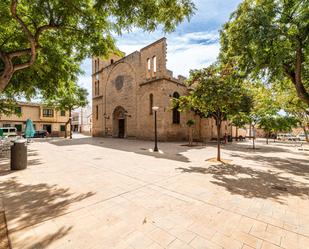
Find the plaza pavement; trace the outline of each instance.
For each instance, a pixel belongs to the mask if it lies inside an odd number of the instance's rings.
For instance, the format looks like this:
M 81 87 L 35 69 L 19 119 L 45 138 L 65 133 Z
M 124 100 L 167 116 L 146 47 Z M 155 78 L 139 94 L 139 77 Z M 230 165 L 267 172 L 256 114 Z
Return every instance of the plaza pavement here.
M 222 157 L 232 161 L 227 165 L 204 161 L 215 156 L 216 152 L 215 144 L 188 148 L 181 143 L 158 143 L 163 153 L 154 153 L 148 150 L 153 147 L 153 142 L 104 138 L 94 138 L 79 136 L 71 141 L 60 139 L 37 140 L 29 146 L 29 165 L 26 170 L 14 172 L 8 170 L 8 160 L 0 160 L 0 207 L 5 211 L 12 249 L 39 249 L 43 248 L 68 249 L 102 249 L 106 248 L 131 249 L 253 249 L 309 249 L 309 152 L 293 144 L 284 144 L 268 145 L 257 143 L 258 150 L 253 151 L 249 142 L 223 146 Z

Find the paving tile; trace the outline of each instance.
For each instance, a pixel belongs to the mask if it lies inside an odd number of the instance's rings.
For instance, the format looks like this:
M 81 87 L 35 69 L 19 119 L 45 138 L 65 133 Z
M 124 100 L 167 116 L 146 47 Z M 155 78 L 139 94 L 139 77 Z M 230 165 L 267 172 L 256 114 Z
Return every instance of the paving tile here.
M 165 248 L 173 241 L 177 238 L 176 237 L 165 231 L 159 228 L 156 229 L 147 235 L 152 239 L 152 240 L 161 246 Z
M 225 235 L 224 234 L 216 233 L 212 239 L 212 243 L 213 242 L 221 246 L 226 249 L 241 249 L 243 245 L 243 242 L 241 242 Z
M 282 249 L 282 247 L 280 247 L 271 243 L 267 242 L 263 242 L 262 249 Z
M 217 244 L 216 244 L 209 240 L 203 238 L 199 236 L 197 236 L 191 241 L 189 245 L 191 246 L 195 249 L 223 249 L 223 247 L 222 247 Z
M 264 241 L 260 239 L 247 233 L 239 231 L 234 231 L 232 235 L 232 238 L 245 244 L 246 245 L 256 249 L 260 249 L 262 245 L 263 242 Z
M 178 239 L 175 240 L 171 243 L 169 244 L 167 248 L 170 249 L 194 249 L 186 243 L 185 243 L 182 241 Z

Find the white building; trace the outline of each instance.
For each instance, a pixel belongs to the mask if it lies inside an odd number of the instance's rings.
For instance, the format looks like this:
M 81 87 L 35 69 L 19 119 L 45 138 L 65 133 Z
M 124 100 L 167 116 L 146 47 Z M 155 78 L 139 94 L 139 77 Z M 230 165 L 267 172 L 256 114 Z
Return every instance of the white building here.
M 73 132 L 83 133 L 86 134 L 91 134 L 92 128 L 92 111 L 91 106 L 88 106 L 84 108 L 79 108 L 73 111 L 72 114 L 72 128 Z

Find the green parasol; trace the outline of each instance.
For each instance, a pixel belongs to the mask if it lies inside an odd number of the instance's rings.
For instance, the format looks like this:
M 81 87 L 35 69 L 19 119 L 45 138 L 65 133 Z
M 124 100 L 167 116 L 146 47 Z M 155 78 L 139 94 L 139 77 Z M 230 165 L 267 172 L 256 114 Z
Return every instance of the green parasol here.
M 35 132 L 32 120 L 28 119 L 27 119 L 26 123 L 25 136 L 26 138 L 30 138 L 34 137 Z

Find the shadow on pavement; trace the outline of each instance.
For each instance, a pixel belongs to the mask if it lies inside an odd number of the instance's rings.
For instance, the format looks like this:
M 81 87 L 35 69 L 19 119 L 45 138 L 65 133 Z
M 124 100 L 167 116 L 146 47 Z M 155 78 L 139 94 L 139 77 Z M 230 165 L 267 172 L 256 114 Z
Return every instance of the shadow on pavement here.
M 11 170 L 10 167 L 10 158 L 1 158 L 0 163 L 0 176 L 3 176 L 11 174 L 18 171 Z M 41 160 L 38 158 L 32 158 L 38 155 L 38 153 L 34 150 L 28 149 L 28 158 L 27 167 L 30 167 L 40 165 L 42 164 Z
M 270 166 L 280 170 L 281 171 L 298 176 L 302 176 L 309 180 L 309 159 L 291 158 L 286 157 L 284 158 L 271 156 L 255 155 L 233 154 L 230 155 L 233 157 L 239 157 L 248 160 L 259 162 L 261 166 Z
M 61 188 L 56 185 L 49 185 L 44 183 L 38 184 L 24 184 L 19 182 L 15 176 L 11 178 L 0 182 L 0 189 L 1 197 L 3 201 L 7 219 L 10 224 L 9 234 L 20 231 L 25 228 L 59 216 L 65 214 L 70 205 L 83 200 L 94 195 L 96 193 L 90 192 L 77 195 L 71 192 L 69 188 Z M 72 228 L 61 228 L 57 233 L 49 235 L 42 239 L 39 243 L 42 247 L 30 247 L 33 248 L 45 248 L 54 241 L 66 235 Z M 18 241 L 26 245 L 27 245 L 27 241 Z
M 72 229 L 72 227 L 64 228 L 66 227 L 61 227 L 58 231 L 52 234 L 48 235 L 47 235 L 34 244 L 31 245 L 25 248 L 26 249 L 27 249 L 46 248 L 52 244 L 54 242 L 66 236 Z
M 159 149 L 163 151 L 163 154 L 149 151 L 149 150 L 153 149 L 154 141 L 132 140 L 128 139 L 106 138 L 100 138 L 87 137 L 83 138 L 77 138 L 70 140 L 59 139 L 51 140 L 45 140 L 53 145 L 62 146 L 83 145 L 85 144 L 97 146 L 101 147 L 129 152 L 133 152 L 133 153 L 165 159 L 178 161 L 183 162 L 190 162 L 189 158 L 185 157 L 182 153 L 187 151 L 191 149 L 202 149 L 206 146 L 197 146 L 191 147 L 183 146 L 183 142 L 175 143 L 171 143 L 159 142 Z
M 186 168 L 182 167 L 177 169 L 184 173 L 188 173 L 207 174 L 211 175 L 214 179 L 212 183 L 223 187 L 228 191 L 233 194 L 241 195 L 247 198 L 253 198 L 253 197 L 266 199 L 271 198 L 279 202 L 283 202 L 281 197 L 289 195 L 298 196 L 304 198 L 308 198 L 309 194 L 309 188 L 308 184 L 294 180 L 289 177 L 283 177 L 279 173 L 271 171 L 265 171 L 237 165 L 220 164 L 218 165 L 211 165 L 208 167 L 190 167 Z

